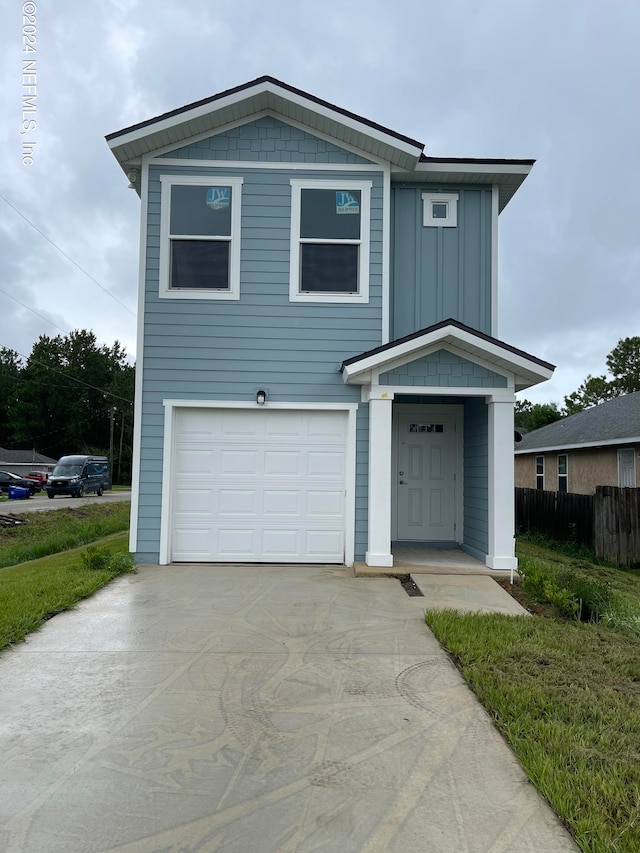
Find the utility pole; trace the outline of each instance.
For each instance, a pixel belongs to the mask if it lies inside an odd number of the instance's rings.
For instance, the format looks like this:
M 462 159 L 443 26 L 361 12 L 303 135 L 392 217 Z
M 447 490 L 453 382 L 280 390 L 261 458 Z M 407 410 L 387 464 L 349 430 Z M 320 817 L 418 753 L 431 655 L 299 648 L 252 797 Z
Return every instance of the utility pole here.
M 110 421 L 110 450 L 109 455 L 110 477 L 110 484 L 113 485 L 113 452 L 114 430 L 114 416 L 116 411 L 117 411 L 116 407 L 110 407 L 109 411 Z

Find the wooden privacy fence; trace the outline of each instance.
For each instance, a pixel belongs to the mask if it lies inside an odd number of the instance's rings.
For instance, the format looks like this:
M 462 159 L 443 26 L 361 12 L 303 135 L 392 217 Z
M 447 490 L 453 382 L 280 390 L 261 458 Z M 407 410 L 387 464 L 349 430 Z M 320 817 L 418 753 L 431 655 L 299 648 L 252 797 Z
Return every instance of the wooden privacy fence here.
M 527 488 L 515 488 L 516 528 L 518 532 L 536 532 L 560 541 L 570 541 L 593 549 L 593 516 L 594 496 L 538 490 Z
M 597 557 L 627 567 L 640 565 L 640 509 L 639 488 L 619 488 L 608 486 L 597 486 L 594 504 L 594 548 Z
M 640 566 L 640 489 L 598 486 L 594 495 L 587 495 L 553 492 L 523 488 L 515 488 L 516 528 L 518 532 L 537 532 L 560 541 L 569 541 L 591 548 L 598 558 L 623 566 Z

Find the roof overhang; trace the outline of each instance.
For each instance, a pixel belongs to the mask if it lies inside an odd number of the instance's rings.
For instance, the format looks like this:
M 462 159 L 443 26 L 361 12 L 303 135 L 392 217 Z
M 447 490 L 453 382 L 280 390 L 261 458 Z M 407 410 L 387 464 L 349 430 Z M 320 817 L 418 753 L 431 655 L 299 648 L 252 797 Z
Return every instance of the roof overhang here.
M 341 370 L 345 384 L 371 384 L 375 373 L 391 371 L 395 367 L 417 359 L 439 348 L 451 348 L 471 361 L 477 361 L 493 366 L 497 372 L 514 374 L 514 391 L 523 390 L 551 378 L 555 366 L 496 339 L 450 319 L 344 361 Z M 462 387 L 460 393 L 465 393 Z
M 171 145 L 179 146 L 195 136 L 209 132 L 213 133 L 229 124 L 244 120 L 250 120 L 252 115 L 267 112 L 297 122 L 355 148 L 372 157 L 386 161 L 401 169 L 412 170 L 419 161 L 423 148 L 422 144 L 268 76 L 264 76 L 250 82 L 108 135 L 106 139 L 114 155 L 124 170 L 140 162 L 141 156 Z
M 414 169 L 410 171 L 393 170 L 392 177 L 393 182 L 424 184 L 447 184 L 494 185 L 498 187 L 499 203 L 499 213 L 503 210 L 533 168 L 535 160 L 456 158 L 423 157 Z
M 640 436 L 630 436 L 601 440 L 593 440 L 575 443 L 559 444 L 521 449 L 515 451 L 517 455 L 539 454 L 549 452 L 565 452 L 569 450 L 583 450 L 605 448 L 632 445 L 640 445 Z

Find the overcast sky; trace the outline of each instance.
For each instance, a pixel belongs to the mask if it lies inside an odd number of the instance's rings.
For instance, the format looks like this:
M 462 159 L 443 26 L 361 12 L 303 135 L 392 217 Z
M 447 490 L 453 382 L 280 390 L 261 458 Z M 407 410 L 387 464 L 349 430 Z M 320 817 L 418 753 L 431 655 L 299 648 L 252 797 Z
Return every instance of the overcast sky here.
M 93 329 L 100 343 L 119 341 L 135 356 L 139 201 L 105 142 L 105 134 L 267 74 L 425 143 L 425 153 L 436 156 L 537 158 L 532 172 L 500 218 L 500 339 L 558 365 L 553 379 L 523 395 L 536 402 L 560 402 L 589 374 L 605 373 L 605 357 L 620 338 L 640 334 L 640 4 L 635 0 L 393 0 L 321 0 L 315 3 L 245 0 L 192 0 L 186 5 L 167 0 L 107 0 L 90 4 L 67 0 L 35 3 L 1 0 L 0 69 L 0 344 L 27 355 L 40 334 L 53 336 L 79 328 Z M 36 107 L 24 119 L 38 122 L 23 133 L 23 69 L 23 60 L 36 61 Z M 35 52 L 23 53 L 23 13 L 35 9 Z M 22 145 L 35 143 L 32 157 L 26 156 Z

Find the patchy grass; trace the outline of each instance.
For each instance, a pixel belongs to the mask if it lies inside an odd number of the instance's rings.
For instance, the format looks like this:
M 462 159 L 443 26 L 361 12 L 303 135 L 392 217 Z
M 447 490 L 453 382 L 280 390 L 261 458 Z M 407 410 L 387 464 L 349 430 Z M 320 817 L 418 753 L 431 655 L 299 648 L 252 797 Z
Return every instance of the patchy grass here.
M 0 649 L 23 640 L 27 634 L 37 629 L 46 621 L 57 613 L 71 609 L 82 599 L 91 595 L 119 575 L 133 570 L 133 560 L 127 552 L 127 533 L 121 533 L 101 540 L 99 546 L 85 546 L 39 559 L 0 569 Z
M 13 527 L 0 527 L 0 568 L 40 558 L 93 542 L 103 537 L 128 530 L 129 524 L 130 502 L 119 502 L 60 509 L 16 515 L 24 524 Z
M 540 576 L 557 580 L 543 618 L 517 618 L 494 614 L 459 614 L 452 611 L 428 612 L 424 618 L 514 750 L 530 778 L 565 823 L 583 851 L 635 853 L 640 849 L 640 631 L 605 616 L 616 608 L 634 618 L 640 611 L 640 575 L 547 550 L 539 544 L 518 542 L 518 555 L 540 570 Z M 562 577 L 579 578 L 571 593 L 579 601 L 578 591 L 606 591 L 608 605 L 595 621 L 582 623 L 566 604 Z M 536 601 L 541 589 L 527 593 Z

